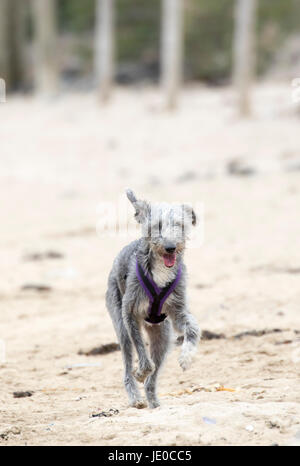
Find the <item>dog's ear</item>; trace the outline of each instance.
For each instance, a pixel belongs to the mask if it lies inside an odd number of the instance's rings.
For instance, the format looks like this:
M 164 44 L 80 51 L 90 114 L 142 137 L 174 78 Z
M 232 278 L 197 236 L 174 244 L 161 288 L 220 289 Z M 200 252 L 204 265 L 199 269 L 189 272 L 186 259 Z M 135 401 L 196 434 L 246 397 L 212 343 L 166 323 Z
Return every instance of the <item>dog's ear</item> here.
M 135 218 L 138 223 L 143 223 L 147 217 L 150 211 L 150 206 L 147 202 L 142 200 L 138 200 L 132 190 L 128 189 L 127 188 L 126 193 L 128 198 L 130 202 L 131 202 L 135 209 Z
M 184 205 L 183 206 L 184 218 L 186 218 L 191 221 L 191 223 L 194 227 L 197 223 L 197 218 L 194 210 L 190 205 L 186 204 Z

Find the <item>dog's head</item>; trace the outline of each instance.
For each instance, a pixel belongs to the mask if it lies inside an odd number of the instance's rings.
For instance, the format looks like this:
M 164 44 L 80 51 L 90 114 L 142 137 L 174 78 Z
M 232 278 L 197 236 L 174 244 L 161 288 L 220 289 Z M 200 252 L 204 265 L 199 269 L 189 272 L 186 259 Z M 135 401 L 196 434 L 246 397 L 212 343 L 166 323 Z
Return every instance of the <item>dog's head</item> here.
M 151 250 L 157 259 L 161 260 L 166 267 L 170 268 L 175 265 L 178 254 L 182 254 L 185 248 L 185 244 L 191 227 L 196 224 L 196 216 L 194 210 L 188 204 L 174 205 L 166 203 L 155 203 L 151 204 L 142 200 L 138 200 L 133 192 L 128 189 L 126 193 L 128 198 L 135 209 L 135 217 L 137 222 L 141 224 L 143 237 L 148 241 Z

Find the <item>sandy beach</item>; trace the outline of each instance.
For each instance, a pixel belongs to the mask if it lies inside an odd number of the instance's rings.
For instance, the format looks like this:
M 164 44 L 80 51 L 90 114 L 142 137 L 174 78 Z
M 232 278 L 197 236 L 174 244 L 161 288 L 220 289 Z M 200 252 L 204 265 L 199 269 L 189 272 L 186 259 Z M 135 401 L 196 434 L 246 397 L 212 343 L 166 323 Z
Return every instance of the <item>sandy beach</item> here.
M 300 418 L 299 372 L 300 368 L 300 156 L 299 117 L 294 113 L 289 85 L 266 85 L 256 86 L 254 97 L 254 116 L 247 120 L 237 119 L 234 93 L 231 88 L 219 89 L 191 86 L 182 93 L 179 112 L 169 113 L 162 108 L 160 94 L 155 88 L 117 89 L 111 105 L 99 107 L 93 94 L 72 94 L 49 101 L 15 96 L 0 106 L 0 174 L 1 180 L 0 281 L 0 445 L 285 445 L 299 442 Z M 221 337 L 202 340 L 193 366 L 187 372 L 182 372 L 177 360 L 180 348 L 174 343 L 159 379 L 161 406 L 155 410 L 129 408 L 123 384 L 121 351 L 89 356 L 83 353 L 101 345 L 117 342 L 113 327 L 105 307 L 105 294 L 108 275 L 115 255 L 131 239 L 123 235 L 104 235 L 97 228 L 102 205 L 118 204 L 127 186 L 141 197 L 153 201 L 188 202 L 204 206 L 204 237 L 202 246 L 187 248 L 186 261 L 189 274 L 188 291 L 191 311 L 196 317 L 202 330 L 213 332 Z M 30 396 L 16 398 L 14 392 L 30 392 Z

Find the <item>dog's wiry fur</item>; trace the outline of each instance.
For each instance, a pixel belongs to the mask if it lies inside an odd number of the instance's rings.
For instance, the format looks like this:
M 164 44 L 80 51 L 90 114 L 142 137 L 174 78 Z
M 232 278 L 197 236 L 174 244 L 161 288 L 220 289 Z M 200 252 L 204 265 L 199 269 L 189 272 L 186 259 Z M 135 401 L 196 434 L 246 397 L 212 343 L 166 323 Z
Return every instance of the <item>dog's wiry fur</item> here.
M 135 218 L 142 226 L 142 238 L 132 242 L 125 247 L 116 258 L 109 276 L 106 303 L 114 325 L 122 351 L 125 369 L 124 383 L 128 394 L 130 405 L 140 408 L 145 406 L 140 394 L 136 381 L 143 382 L 148 403 L 151 409 L 159 406 L 156 391 L 157 375 L 167 353 L 171 339 L 171 324 L 176 331 L 184 335 L 184 341 L 179 359 L 179 363 L 183 370 L 187 369 L 190 365 L 200 337 L 200 333 L 197 322 L 188 309 L 186 294 L 186 268 L 183 262 L 185 242 L 189 230 L 196 222 L 196 217 L 191 207 L 184 205 L 175 206 L 163 203 L 151 205 L 144 201 L 137 200 L 133 192 L 127 189 L 127 196 L 135 208 Z M 182 275 L 175 289 L 163 304 L 162 312 L 169 317 L 159 324 L 148 324 L 145 320 L 148 311 L 149 301 L 136 276 L 136 262 L 137 258 L 142 267 L 153 279 L 159 287 L 163 287 L 175 278 L 180 264 L 182 268 Z M 176 261 L 172 267 L 166 267 L 163 257 L 166 252 L 175 249 Z M 142 336 L 142 326 L 147 331 L 150 344 L 150 357 L 147 353 Z M 138 354 L 138 368 L 133 371 L 133 346 Z

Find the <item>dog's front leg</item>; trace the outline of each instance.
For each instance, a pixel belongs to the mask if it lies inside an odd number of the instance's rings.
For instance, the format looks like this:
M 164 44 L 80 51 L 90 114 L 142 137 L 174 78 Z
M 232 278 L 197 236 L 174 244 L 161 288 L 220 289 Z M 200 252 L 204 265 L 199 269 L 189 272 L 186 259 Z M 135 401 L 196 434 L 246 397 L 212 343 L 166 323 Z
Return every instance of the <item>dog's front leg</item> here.
M 138 368 L 134 371 L 133 375 L 139 382 L 143 382 L 154 370 L 154 366 L 147 354 L 144 342 L 143 341 L 140 328 L 140 325 L 136 317 L 133 313 L 129 305 L 124 304 L 122 308 L 122 313 L 124 321 L 130 337 L 136 349 L 138 357 L 139 363 Z
M 170 314 L 175 330 L 184 335 L 184 338 L 181 352 L 179 358 L 179 363 L 182 369 L 185 370 L 189 368 L 191 364 L 195 354 L 197 350 L 197 345 L 200 339 L 201 333 L 200 329 L 196 320 L 192 314 L 188 311 L 186 307 L 176 309 Z

